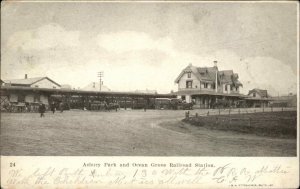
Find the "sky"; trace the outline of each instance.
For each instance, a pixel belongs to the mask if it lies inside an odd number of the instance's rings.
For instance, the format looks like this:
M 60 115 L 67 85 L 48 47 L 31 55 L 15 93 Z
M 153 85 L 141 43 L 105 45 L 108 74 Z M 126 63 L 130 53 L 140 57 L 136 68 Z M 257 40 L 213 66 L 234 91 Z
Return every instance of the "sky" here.
M 58 83 L 63 84 L 70 84 L 73 88 L 80 89 L 92 82 L 98 81 L 97 72 L 104 71 L 103 83 L 113 91 L 156 90 L 160 93 L 166 93 L 177 90 L 177 86 L 174 82 L 176 78 L 185 67 L 190 64 L 200 67 L 207 66 L 213 66 L 213 61 L 217 59 L 219 70 L 232 70 L 239 75 L 239 79 L 243 84 L 241 92 L 245 94 L 253 88 L 267 89 L 274 96 L 297 92 L 297 87 L 297 33 L 297 2 L 279 3 L 242 3 L 210 2 L 144 3 L 80 2 L 55 2 L 50 3 L 32 2 L 1 2 L 1 79 L 13 79 L 24 78 L 25 73 L 30 77 L 36 77 L 47 76 Z

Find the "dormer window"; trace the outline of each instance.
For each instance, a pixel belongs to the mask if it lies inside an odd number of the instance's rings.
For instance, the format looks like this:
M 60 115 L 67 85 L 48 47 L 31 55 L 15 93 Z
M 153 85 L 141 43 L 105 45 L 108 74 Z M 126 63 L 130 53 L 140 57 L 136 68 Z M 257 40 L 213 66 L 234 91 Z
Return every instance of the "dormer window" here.
M 188 72 L 188 78 L 191 78 L 191 72 Z

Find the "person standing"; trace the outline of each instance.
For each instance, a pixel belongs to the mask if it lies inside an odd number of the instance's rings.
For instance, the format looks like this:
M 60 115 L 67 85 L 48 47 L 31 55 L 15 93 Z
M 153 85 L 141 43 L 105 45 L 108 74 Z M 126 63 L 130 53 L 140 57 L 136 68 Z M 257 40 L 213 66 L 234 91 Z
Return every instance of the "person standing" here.
M 40 102 L 39 109 L 40 117 L 45 117 L 44 112 L 45 114 L 46 109 L 45 104 L 41 103 Z
M 52 102 L 51 106 L 51 110 L 53 113 L 54 115 L 56 107 L 54 102 Z
M 59 103 L 59 107 L 61 114 L 64 110 L 64 106 L 63 102 L 61 102 Z

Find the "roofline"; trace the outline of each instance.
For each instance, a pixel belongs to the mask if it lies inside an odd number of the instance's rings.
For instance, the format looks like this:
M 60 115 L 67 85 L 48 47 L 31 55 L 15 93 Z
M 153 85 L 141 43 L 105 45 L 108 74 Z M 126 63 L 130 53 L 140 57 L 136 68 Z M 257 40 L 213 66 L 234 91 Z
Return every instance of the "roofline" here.
M 184 91 L 180 91 L 174 92 L 174 94 L 179 95 L 184 95 L 185 92 L 186 93 L 192 93 L 188 95 L 204 95 L 219 96 L 223 96 L 238 97 L 245 98 L 246 96 L 247 95 L 236 93 L 229 93 L 231 94 L 223 93 L 216 93 L 213 91 L 196 91 L 182 90 Z M 181 94 L 182 92 L 183 94 Z
M 11 81 L 9 82 L 5 82 L 4 80 L 0 80 L 4 83 L 9 83 L 7 84 L 11 83 L 9 84 L 24 85 L 29 85 L 29 86 L 34 84 L 44 79 L 47 79 L 55 84 L 60 87 L 62 86 L 48 77 L 46 76 L 44 77 L 40 77 L 40 79 L 38 79 L 38 80 L 28 84 L 22 84 L 15 82 L 10 82 L 12 81 L 8 79 L 8 81 Z M 17 80 L 26 80 L 24 79 L 14 79 Z M 27 78 L 30 79 L 35 79 L 33 78 Z M 13 78 L 12 80 L 14 80 Z
M 27 91 L 32 91 L 49 92 L 49 94 L 63 94 L 61 93 L 70 94 L 77 94 L 86 95 L 90 94 L 97 95 L 121 95 L 138 96 L 163 97 L 174 97 L 177 95 L 172 93 L 162 94 L 156 93 L 158 94 L 144 93 L 126 92 L 122 92 L 102 91 L 92 91 L 80 90 L 62 89 L 42 88 L 25 87 L 5 86 L 1 86 L 0 91 L 7 90 L 13 91 L 14 90 L 22 91 L 20 90 Z
M 47 79 L 60 87 L 61 87 L 61 85 L 52 80 L 48 77 L 46 76 L 47 77 L 42 77 L 42 78 L 30 84 L 31 85 L 32 85 L 44 79 Z

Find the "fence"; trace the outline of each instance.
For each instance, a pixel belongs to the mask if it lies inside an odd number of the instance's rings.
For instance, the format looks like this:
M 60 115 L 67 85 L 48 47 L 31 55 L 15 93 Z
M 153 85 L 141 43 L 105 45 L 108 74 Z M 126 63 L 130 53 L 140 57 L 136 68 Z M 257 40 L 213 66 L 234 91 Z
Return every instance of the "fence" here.
M 186 113 L 186 117 L 187 115 L 190 117 L 197 116 L 201 116 L 218 115 L 222 115 L 241 114 L 257 113 L 262 112 L 272 112 L 295 111 L 298 109 L 295 107 L 270 107 L 266 108 L 239 108 L 221 109 L 210 109 L 205 112 L 206 113 L 201 113 L 195 112 L 194 116 L 190 114 L 188 110 Z
M 197 112 L 194 113 L 194 115 L 190 114 L 190 111 L 185 112 L 185 118 L 188 119 L 198 118 L 199 119 L 214 116 L 214 119 L 210 119 L 209 122 L 213 122 L 215 126 L 221 123 L 226 123 L 230 125 L 235 123 L 236 122 L 243 123 L 243 125 L 246 125 L 251 127 L 254 123 L 266 121 L 273 121 L 285 119 L 287 120 L 291 120 L 291 118 L 275 118 L 277 117 L 270 119 L 269 117 L 265 117 L 262 113 L 267 112 L 280 112 L 291 111 L 295 111 L 298 109 L 295 107 L 282 107 L 278 108 L 271 107 L 267 108 L 246 108 L 224 109 L 211 109 L 201 113 Z M 254 119 L 250 116 L 246 116 L 252 114 L 260 114 L 260 117 Z M 240 113 L 241 117 L 237 117 Z M 208 120 L 204 119 L 202 120 L 206 121 Z

